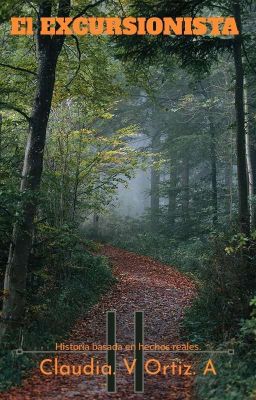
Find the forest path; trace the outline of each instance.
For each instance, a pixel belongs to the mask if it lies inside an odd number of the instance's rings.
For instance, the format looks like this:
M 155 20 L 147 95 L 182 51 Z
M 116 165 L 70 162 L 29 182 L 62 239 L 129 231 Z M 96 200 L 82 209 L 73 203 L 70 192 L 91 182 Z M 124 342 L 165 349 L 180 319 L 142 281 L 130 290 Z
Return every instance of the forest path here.
M 66 343 L 90 343 L 105 344 L 106 328 L 106 311 L 115 309 L 117 313 L 117 342 L 123 344 L 133 344 L 133 312 L 140 310 L 145 312 L 145 344 L 169 344 L 180 343 L 179 334 L 179 326 L 185 307 L 191 303 L 195 290 L 193 283 L 185 276 L 173 268 L 162 264 L 148 257 L 142 256 L 107 245 L 100 251 L 111 260 L 113 265 L 114 273 L 118 281 L 111 291 L 103 296 L 100 302 L 90 309 L 86 316 L 78 321 L 71 333 Z M 194 377 L 174 376 L 169 373 L 165 376 L 161 374 L 153 376 L 145 375 L 145 394 L 133 394 L 133 375 L 128 374 L 123 362 L 124 356 L 132 362 L 133 352 L 119 351 L 117 357 L 117 385 L 118 393 L 110 394 L 106 392 L 106 377 L 101 375 L 89 377 L 81 376 L 71 376 L 67 377 L 55 376 L 43 376 L 37 369 L 33 372 L 32 376 L 25 380 L 22 386 L 0 394 L 0 400 L 32 400 L 105 399 L 126 399 L 183 400 L 191 399 L 191 389 Z M 149 358 L 156 358 L 163 364 L 169 364 L 174 361 L 178 363 L 186 360 L 185 355 L 181 357 L 166 351 L 165 353 L 145 353 L 145 361 Z M 90 356 L 81 354 L 63 354 L 59 357 L 59 363 L 73 365 L 88 363 Z M 99 353 L 97 359 L 102 364 L 106 363 L 105 354 Z M 42 358 L 54 358 L 54 355 L 46 354 Z

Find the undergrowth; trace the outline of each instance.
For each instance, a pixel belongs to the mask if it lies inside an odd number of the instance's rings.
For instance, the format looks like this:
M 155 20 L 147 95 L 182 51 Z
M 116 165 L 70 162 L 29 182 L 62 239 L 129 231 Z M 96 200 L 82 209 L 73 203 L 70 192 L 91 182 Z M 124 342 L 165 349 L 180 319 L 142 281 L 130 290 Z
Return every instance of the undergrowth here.
M 21 332 L 20 345 L 25 350 L 51 350 L 55 348 L 55 343 L 62 341 L 66 338 L 70 329 L 78 318 L 85 313 L 114 282 L 114 279 L 106 258 L 91 254 L 97 250 L 94 244 L 87 241 L 67 227 L 58 229 L 45 225 L 38 226 L 37 239 L 29 264 L 27 305 L 24 326 Z M 6 348 L 0 352 L 0 390 L 6 390 L 9 386 L 20 384 L 21 380 L 26 374 L 29 368 L 33 367 L 37 359 L 35 355 L 25 354 L 18 356 L 8 348 L 8 343 Z

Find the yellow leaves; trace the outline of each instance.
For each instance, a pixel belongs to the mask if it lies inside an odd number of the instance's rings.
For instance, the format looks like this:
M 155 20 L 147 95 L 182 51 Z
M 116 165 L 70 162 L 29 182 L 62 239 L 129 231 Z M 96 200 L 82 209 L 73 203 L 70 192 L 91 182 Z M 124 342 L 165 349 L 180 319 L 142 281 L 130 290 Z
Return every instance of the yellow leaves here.
M 114 114 L 108 113 L 106 113 L 108 112 L 104 113 L 100 116 L 102 119 L 111 120 L 114 116 Z
M 194 103 L 195 98 L 193 94 L 188 94 L 184 96 L 183 97 L 181 100 L 181 104 L 183 107 L 186 106 L 191 103 Z
M 91 135 L 95 132 L 89 129 L 81 129 L 83 130 L 76 131 L 74 132 L 78 135 L 82 134 L 85 135 Z
M 100 208 L 102 212 L 115 194 L 119 184 L 126 185 L 133 175 L 135 170 L 142 163 L 142 159 L 146 157 L 146 152 L 141 151 L 136 147 L 132 139 L 137 133 L 139 128 L 135 125 L 127 126 L 113 133 L 109 132 L 105 133 L 102 127 L 102 123 L 98 122 L 100 126 L 99 130 L 86 128 L 72 130 L 72 125 L 68 126 L 57 123 L 48 138 L 46 157 L 45 163 L 51 169 L 48 173 L 55 185 L 57 202 L 53 201 L 54 208 L 60 204 L 60 194 L 72 192 L 77 186 L 77 197 L 80 207 L 87 210 Z M 106 113 L 105 117 L 110 118 L 113 114 Z M 61 193 L 59 187 L 63 188 Z
M 231 247 L 226 247 L 225 250 L 225 252 L 229 255 L 233 254 L 235 252 L 234 248 L 230 246 Z
M 135 137 L 138 133 L 139 129 L 138 125 L 130 125 L 130 126 L 119 129 L 118 132 L 120 138 L 129 137 Z
M 248 247 L 248 245 L 250 241 L 250 239 L 243 234 L 241 233 L 238 234 L 233 236 L 233 237 L 231 240 L 231 244 L 225 248 L 225 252 L 229 255 L 234 254 Z

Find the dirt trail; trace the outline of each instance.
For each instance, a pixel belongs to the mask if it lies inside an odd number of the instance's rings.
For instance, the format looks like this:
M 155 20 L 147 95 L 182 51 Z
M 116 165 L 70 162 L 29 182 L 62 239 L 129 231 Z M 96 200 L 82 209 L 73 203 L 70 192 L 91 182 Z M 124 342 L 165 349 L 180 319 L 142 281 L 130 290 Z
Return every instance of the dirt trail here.
M 115 309 L 117 313 L 117 343 L 133 344 L 133 312 L 140 310 L 145 312 L 145 344 L 169 344 L 180 343 L 179 336 L 179 326 L 185 307 L 191 303 L 194 292 L 193 282 L 173 268 L 166 266 L 147 257 L 142 256 L 109 246 L 104 246 L 102 253 L 110 259 L 114 267 L 114 272 L 118 280 L 117 285 L 95 305 L 83 319 L 79 320 L 71 333 L 67 343 L 105 343 L 106 317 L 106 311 Z M 66 377 L 54 376 L 50 377 L 44 376 L 38 371 L 33 372 L 32 376 L 25 380 L 22 386 L 11 390 L 0 395 L 0 400 L 33 400 L 102 399 L 130 399 L 179 400 L 192 399 L 191 390 L 193 378 L 168 374 L 165 376 L 161 374 L 153 376 L 145 375 L 145 394 L 133 394 L 133 377 L 128 374 L 124 367 L 123 357 L 133 360 L 133 353 L 121 351 L 117 357 L 117 384 L 118 394 L 110 394 L 106 393 L 106 377 L 100 375 L 91 377 L 79 376 Z M 152 357 L 156 358 L 163 364 L 184 362 L 184 358 L 167 352 L 165 353 L 145 353 L 145 360 Z M 90 356 L 81 354 L 64 354 L 59 357 L 59 362 L 63 364 L 87 364 Z M 101 363 L 106 363 L 105 355 L 101 353 L 96 357 Z M 54 358 L 54 355 L 47 354 L 41 358 Z

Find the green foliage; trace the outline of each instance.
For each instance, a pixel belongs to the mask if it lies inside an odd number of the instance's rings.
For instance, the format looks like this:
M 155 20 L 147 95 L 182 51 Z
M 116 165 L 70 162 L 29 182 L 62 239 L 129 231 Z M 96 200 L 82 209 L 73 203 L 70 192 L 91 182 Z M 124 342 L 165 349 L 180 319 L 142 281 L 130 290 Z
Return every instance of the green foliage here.
M 61 109 L 56 110 L 56 119 L 52 123 L 52 133 L 48 141 L 45 162 L 45 169 L 43 179 L 43 188 L 42 192 L 45 197 L 41 203 L 42 210 L 47 219 L 56 226 L 62 226 L 64 221 L 74 225 L 92 213 L 103 211 L 115 195 L 119 183 L 126 185 L 128 180 L 132 177 L 135 169 L 141 162 L 140 160 L 145 152 L 134 149 L 129 142 L 136 136 L 137 126 L 133 125 L 119 127 L 116 132 L 112 131 L 109 135 L 104 133 L 105 121 L 101 121 L 101 125 L 98 130 L 82 128 L 84 124 L 79 114 L 82 111 L 77 109 L 77 103 L 69 104 L 64 103 Z M 68 121 L 64 114 L 68 109 L 72 115 Z M 71 130 L 74 125 L 78 126 L 78 130 Z
M 204 262 L 205 256 L 205 244 L 203 238 L 195 237 L 190 237 L 185 240 L 181 240 L 173 235 L 167 235 L 166 232 L 151 231 L 149 218 L 142 217 L 137 219 L 128 217 L 124 218 L 118 217 L 111 215 L 109 219 L 105 220 L 104 224 L 101 230 L 101 239 L 107 242 L 111 242 L 115 245 L 137 253 L 150 256 L 164 263 L 175 266 L 187 273 L 191 273 L 195 275 L 200 276 L 201 267 Z
M 234 356 L 218 356 L 215 358 L 215 362 L 218 367 L 218 376 L 208 376 L 207 378 L 197 377 L 197 394 L 199 399 L 220 400 L 251 400 L 255 399 L 256 391 L 255 371 L 256 367 L 256 298 L 250 302 L 253 310 L 250 318 L 242 322 L 240 328 L 236 337 L 220 345 L 217 349 L 221 350 L 230 348 L 235 350 Z
M 22 333 L 23 339 L 23 349 L 35 350 L 42 349 L 53 349 L 55 343 L 65 338 L 76 320 L 86 312 L 92 304 L 98 300 L 100 294 L 106 291 L 114 282 L 111 270 L 105 258 L 98 256 L 93 256 L 90 251 L 93 247 L 90 242 L 86 242 L 67 227 L 60 230 L 49 226 L 40 225 L 37 238 L 42 242 L 35 244 L 35 250 L 31 257 L 29 268 L 26 316 Z M 29 368 L 33 366 L 36 360 L 35 356 L 16 356 L 9 351 L 0 351 L 0 366 L 1 372 L 0 391 L 14 384 L 19 384 Z
M 249 245 L 245 250 L 244 245 L 249 239 L 241 241 L 241 236 L 237 235 L 231 242 L 232 243 L 239 237 L 243 247 L 238 246 L 236 251 L 232 253 L 228 252 L 224 244 L 228 240 L 223 234 L 212 238 L 211 246 L 201 268 L 201 284 L 199 288 L 198 296 L 194 303 L 192 308 L 188 311 L 186 323 L 189 333 L 193 334 L 198 341 L 202 340 L 213 341 L 222 341 L 236 334 L 241 319 L 248 317 L 250 312 L 249 304 L 250 298 L 255 294 L 255 267 L 256 259 Z M 250 245 L 254 247 L 253 240 Z
M 249 302 L 255 293 L 255 248 L 254 233 L 250 239 L 239 233 L 228 240 L 228 236 L 222 234 L 212 240 L 207 256 L 204 261 L 204 266 L 201 272 L 201 279 L 198 289 L 198 295 L 192 306 L 186 313 L 184 323 L 185 335 L 205 346 L 205 342 L 209 347 L 221 350 L 231 348 L 235 350 L 234 356 L 216 356 L 215 362 L 218 367 L 218 376 L 214 376 L 205 378 L 198 376 L 196 380 L 196 390 L 199 399 L 217 400 L 221 399 L 228 400 L 253 399 L 255 395 L 255 364 L 256 334 L 255 299 Z

